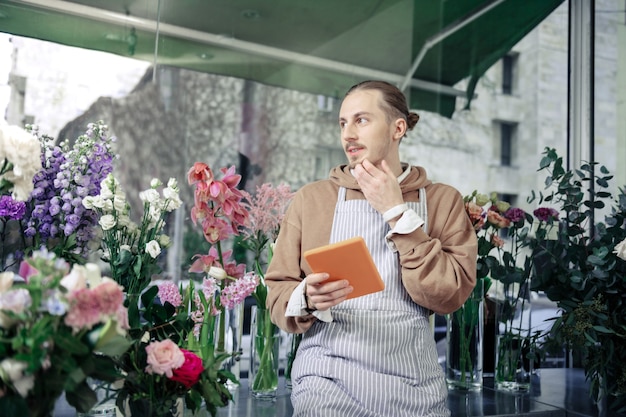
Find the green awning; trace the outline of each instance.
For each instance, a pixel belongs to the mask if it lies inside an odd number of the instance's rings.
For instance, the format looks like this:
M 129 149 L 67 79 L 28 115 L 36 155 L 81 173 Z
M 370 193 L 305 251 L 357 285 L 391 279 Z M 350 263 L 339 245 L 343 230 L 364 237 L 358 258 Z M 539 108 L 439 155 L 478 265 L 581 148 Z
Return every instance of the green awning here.
M 339 98 L 354 83 L 367 79 L 384 79 L 406 88 L 412 108 L 436 112 L 449 117 L 453 113 L 457 96 L 472 95 L 474 82 L 470 81 L 469 93 L 452 88 L 460 81 L 469 77 L 474 81 L 556 8 L 563 0 L 319 0 L 312 1 L 290 0 L 134 0 L 1 0 L 0 5 L 0 31 L 88 49 L 103 51 L 166 65 L 253 80 L 270 85 Z

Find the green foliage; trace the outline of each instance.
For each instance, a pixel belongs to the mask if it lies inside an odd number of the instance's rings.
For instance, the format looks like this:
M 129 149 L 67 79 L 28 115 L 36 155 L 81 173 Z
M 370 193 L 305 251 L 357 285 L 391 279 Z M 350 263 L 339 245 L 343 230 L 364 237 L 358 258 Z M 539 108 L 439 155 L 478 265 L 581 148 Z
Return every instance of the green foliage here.
M 574 170 L 564 170 L 562 159 L 554 149 L 546 148 L 538 170 L 548 172 L 545 182 L 548 192 L 532 193 L 530 201 L 548 202 L 558 207 L 565 216 L 559 225 L 558 238 L 549 240 L 542 229 L 528 243 L 538 263 L 532 281 L 532 289 L 545 292 L 548 298 L 556 302 L 563 314 L 553 323 L 551 334 L 557 340 L 582 353 L 586 375 L 591 384 L 592 396 L 597 399 L 601 391 L 609 395 L 614 409 L 626 410 L 626 369 L 623 365 L 626 361 L 626 261 L 618 256 L 614 248 L 626 239 L 626 194 L 622 188 L 615 198 L 609 190 L 612 177 L 606 168 L 595 163 L 587 163 Z M 610 210 L 601 222 L 595 212 L 600 209 Z

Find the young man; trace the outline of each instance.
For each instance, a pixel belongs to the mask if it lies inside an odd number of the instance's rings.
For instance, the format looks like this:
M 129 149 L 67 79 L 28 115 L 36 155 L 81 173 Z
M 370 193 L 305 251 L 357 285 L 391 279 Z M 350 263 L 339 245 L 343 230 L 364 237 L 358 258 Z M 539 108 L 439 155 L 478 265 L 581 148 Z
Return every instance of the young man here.
M 402 92 L 387 82 L 367 81 L 350 88 L 340 108 L 341 142 L 349 163 L 332 169 L 329 179 L 306 185 L 297 192 L 283 222 L 266 278 L 269 289 L 267 301 L 274 322 L 290 333 L 304 333 L 292 371 L 294 416 L 381 417 L 450 416 L 446 404 L 447 392 L 443 372 L 438 360 L 429 318 L 432 312 L 444 314 L 458 309 L 470 294 L 476 282 L 477 241 L 459 192 L 450 186 L 429 182 L 425 169 L 400 162 L 399 145 L 406 132 L 415 126 L 420 116 L 409 111 Z M 346 300 L 352 288 L 346 280 L 327 282 L 328 273 L 312 273 L 302 255 L 306 250 L 362 235 L 385 283 L 385 289 L 381 292 Z

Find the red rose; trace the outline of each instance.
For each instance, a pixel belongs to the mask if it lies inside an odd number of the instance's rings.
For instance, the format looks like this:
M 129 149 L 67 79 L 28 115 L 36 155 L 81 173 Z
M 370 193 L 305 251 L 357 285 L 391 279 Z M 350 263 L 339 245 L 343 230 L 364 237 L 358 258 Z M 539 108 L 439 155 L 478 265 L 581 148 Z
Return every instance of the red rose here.
M 183 384 L 189 389 L 199 381 L 200 375 L 204 369 L 202 359 L 194 353 L 184 349 L 181 349 L 185 357 L 185 361 L 182 366 L 172 371 L 173 375 L 170 379 Z

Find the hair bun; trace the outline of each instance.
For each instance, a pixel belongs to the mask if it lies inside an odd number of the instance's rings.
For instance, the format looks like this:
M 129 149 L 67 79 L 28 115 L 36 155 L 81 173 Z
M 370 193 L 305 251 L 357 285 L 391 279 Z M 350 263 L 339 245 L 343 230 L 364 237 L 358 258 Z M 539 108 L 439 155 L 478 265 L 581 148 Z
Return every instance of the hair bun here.
M 411 130 L 418 122 L 420 117 L 419 116 L 417 113 L 413 112 L 409 112 L 409 114 L 407 116 L 407 130 Z

